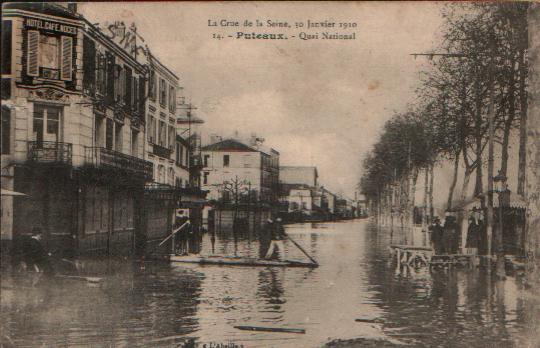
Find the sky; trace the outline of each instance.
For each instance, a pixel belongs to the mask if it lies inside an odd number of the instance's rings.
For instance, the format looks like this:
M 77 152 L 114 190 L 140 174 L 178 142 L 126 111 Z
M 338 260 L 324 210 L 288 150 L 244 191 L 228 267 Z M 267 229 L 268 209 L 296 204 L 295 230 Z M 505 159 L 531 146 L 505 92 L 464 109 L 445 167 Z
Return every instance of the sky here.
M 159 60 L 179 76 L 184 96 L 198 109 L 193 112 L 205 120 L 204 133 L 228 136 L 237 131 L 244 135 L 256 134 L 265 139 L 265 144 L 280 151 L 280 165 L 312 165 L 318 168 L 320 184 L 338 193 L 343 193 L 352 198 L 361 174 L 361 160 L 377 140 L 382 127 L 395 111 L 405 110 L 407 104 L 414 101 L 414 90 L 419 81 L 419 71 L 428 64 L 421 58 L 416 59 L 409 54 L 430 51 L 437 43 L 442 21 L 439 15 L 442 4 L 434 2 L 334 2 L 330 3 L 254 2 L 250 3 L 208 2 L 164 2 L 138 3 L 87 3 L 79 5 L 79 9 L 91 23 L 122 21 L 127 25 L 136 24 L 138 32 Z M 355 32 L 356 40 L 301 40 L 297 38 L 286 40 L 213 39 L 213 34 L 235 35 L 239 32 L 279 32 L 297 36 L 300 32 L 321 33 L 319 29 L 305 30 L 295 28 L 294 23 L 308 21 L 356 23 L 356 28 L 340 31 L 344 33 Z M 209 21 L 240 21 L 287 21 L 293 28 L 208 27 Z

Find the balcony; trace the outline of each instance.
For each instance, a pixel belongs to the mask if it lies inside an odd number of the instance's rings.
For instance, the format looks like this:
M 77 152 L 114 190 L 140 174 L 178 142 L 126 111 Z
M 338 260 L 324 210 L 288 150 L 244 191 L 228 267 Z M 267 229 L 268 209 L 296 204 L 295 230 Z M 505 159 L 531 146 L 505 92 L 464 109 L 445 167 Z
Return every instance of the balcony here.
M 72 144 L 68 143 L 48 141 L 30 141 L 28 144 L 28 160 L 34 163 L 55 164 L 72 165 Z
M 153 149 L 152 153 L 157 156 L 160 157 L 168 159 L 170 159 L 171 153 L 172 152 L 171 149 L 155 144 L 153 144 Z
M 151 162 L 115 151 L 100 147 L 85 147 L 86 164 L 97 168 L 101 168 L 125 171 L 127 174 L 142 178 L 146 180 L 151 180 L 153 176 L 153 165 Z

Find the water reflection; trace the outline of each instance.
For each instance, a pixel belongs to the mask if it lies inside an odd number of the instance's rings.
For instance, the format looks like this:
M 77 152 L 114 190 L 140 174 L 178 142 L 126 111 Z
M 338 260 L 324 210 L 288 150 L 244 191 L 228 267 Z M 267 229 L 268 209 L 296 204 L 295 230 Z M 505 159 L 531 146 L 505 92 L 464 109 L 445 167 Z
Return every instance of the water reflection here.
M 225 343 L 232 341 L 250 347 L 318 347 L 333 339 L 362 337 L 392 339 L 417 346 L 534 346 L 538 345 L 537 320 L 540 315 L 539 299 L 511 277 L 504 281 L 494 281 L 489 274 L 476 270 L 429 270 L 424 267 L 398 267 L 389 257 L 388 245 L 405 238 L 398 229 L 392 232 L 361 221 L 349 221 L 319 224 L 303 224 L 286 226 L 287 232 L 320 262 L 318 269 L 226 267 L 190 265 L 170 265 L 147 263 L 143 266 L 120 260 L 91 266 L 88 271 L 99 272 L 107 279 L 101 287 L 91 287 L 81 282 L 66 282 L 44 285 L 36 288 L 2 277 L 2 332 L 14 340 L 18 346 L 79 346 L 91 344 L 99 346 L 176 346 L 191 337 L 201 344 L 211 342 Z M 261 245 L 256 231 L 234 234 L 229 230 L 203 236 L 203 253 L 257 256 Z M 238 331 L 234 325 L 249 325 L 302 328 L 308 332 L 304 335 Z M 290 243 L 285 241 L 286 254 L 292 258 L 305 257 Z M 359 317 L 378 318 L 376 322 L 354 322 Z

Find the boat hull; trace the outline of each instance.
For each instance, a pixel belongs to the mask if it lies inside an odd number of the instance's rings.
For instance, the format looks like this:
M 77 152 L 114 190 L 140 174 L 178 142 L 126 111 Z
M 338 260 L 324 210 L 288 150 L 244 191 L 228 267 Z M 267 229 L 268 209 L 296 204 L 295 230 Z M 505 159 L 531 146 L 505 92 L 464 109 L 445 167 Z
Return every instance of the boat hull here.
M 170 261 L 176 263 L 191 263 L 209 265 L 245 266 L 258 267 L 302 267 L 315 268 L 319 266 L 311 262 L 299 260 L 286 260 L 282 261 L 278 260 L 268 260 L 255 258 L 220 256 L 179 255 L 170 255 Z

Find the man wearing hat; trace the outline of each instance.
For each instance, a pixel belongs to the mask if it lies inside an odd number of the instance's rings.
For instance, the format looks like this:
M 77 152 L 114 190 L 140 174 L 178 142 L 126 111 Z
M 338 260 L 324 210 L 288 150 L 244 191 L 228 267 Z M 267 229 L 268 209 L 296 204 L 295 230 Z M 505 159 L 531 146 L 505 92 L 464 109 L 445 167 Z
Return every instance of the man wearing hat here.
M 285 236 L 284 228 L 281 223 L 281 218 L 277 218 L 275 223 L 270 217 L 267 221 L 266 229 L 266 233 L 270 235 L 271 242 L 269 247 L 264 258 L 267 259 L 272 259 L 275 252 L 279 253 L 278 254 L 278 258 L 283 261 L 284 259 L 284 247 L 283 240 Z

